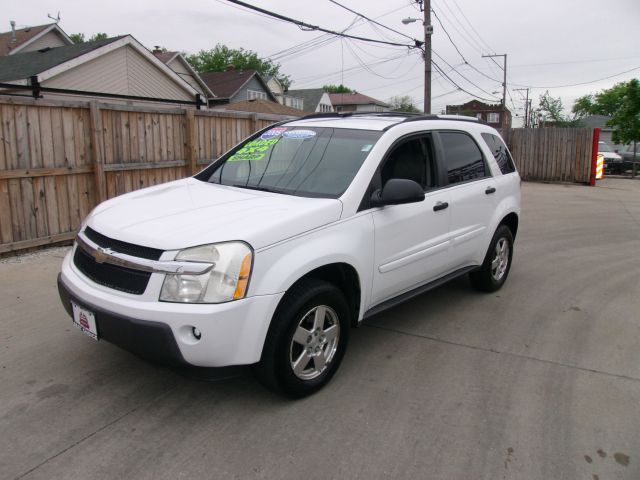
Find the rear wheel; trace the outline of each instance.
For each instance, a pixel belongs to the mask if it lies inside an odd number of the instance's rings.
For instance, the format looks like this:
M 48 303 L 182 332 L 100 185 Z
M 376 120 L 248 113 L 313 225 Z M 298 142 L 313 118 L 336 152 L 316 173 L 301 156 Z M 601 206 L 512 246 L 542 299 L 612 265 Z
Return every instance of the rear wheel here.
M 343 294 L 332 284 L 318 279 L 308 279 L 295 286 L 287 293 L 276 311 L 266 339 L 261 361 L 256 368 L 257 378 L 267 387 L 279 393 L 295 398 L 306 396 L 315 392 L 324 386 L 335 373 L 341 361 L 347 346 L 349 331 L 349 309 Z
M 483 263 L 479 270 L 470 273 L 470 278 L 474 287 L 482 291 L 488 292 L 492 292 L 500 289 L 506 280 L 511 266 L 513 251 L 513 236 L 511 231 L 506 225 L 501 225 L 496 231 L 493 237 Z

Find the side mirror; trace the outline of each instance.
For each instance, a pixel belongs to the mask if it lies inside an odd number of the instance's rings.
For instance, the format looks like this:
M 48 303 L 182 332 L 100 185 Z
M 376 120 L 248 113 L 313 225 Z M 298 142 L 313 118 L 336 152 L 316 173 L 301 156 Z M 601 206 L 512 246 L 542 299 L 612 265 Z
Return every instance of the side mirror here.
M 389 179 L 381 189 L 374 191 L 371 197 L 371 206 L 378 206 L 393 205 L 420 202 L 424 200 L 425 196 L 423 189 L 417 182 L 407 179 Z

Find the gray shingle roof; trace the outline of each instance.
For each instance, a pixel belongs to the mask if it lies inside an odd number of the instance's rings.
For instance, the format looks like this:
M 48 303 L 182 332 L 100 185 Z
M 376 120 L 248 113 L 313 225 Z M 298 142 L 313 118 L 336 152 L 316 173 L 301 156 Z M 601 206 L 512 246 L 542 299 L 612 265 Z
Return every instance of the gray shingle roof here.
M 321 98 L 325 92 L 322 88 L 317 88 L 313 89 L 303 89 L 289 90 L 284 94 L 292 97 L 303 98 L 303 110 L 306 112 L 315 112 L 316 109 Z
M 18 53 L 8 56 L 0 57 L 0 82 L 4 82 L 27 79 L 42 72 L 115 41 L 123 37 L 122 36 L 78 44 L 70 45 L 59 47 L 24 53 Z

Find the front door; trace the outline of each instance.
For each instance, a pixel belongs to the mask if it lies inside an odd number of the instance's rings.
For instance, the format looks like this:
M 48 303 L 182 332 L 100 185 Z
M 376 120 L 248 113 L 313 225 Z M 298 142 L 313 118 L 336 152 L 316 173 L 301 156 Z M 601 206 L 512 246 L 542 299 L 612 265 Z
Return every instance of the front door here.
M 419 286 L 444 274 L 450 267 L 450 238 L 449 234 L 450 212 L 449 206 L 450 198 L 447 189 L 438 189 L 439 185 L 432 138 L 430 133 L 402 141 L 388 154 L 379 170 L 382 185 L 391 178 L 408 178 L 421 184 L 425 190 L 425 201 L 407 204 L 379 207 L 372 212 L 375 231 L 375 258 L 372 289 L 372 306 Z

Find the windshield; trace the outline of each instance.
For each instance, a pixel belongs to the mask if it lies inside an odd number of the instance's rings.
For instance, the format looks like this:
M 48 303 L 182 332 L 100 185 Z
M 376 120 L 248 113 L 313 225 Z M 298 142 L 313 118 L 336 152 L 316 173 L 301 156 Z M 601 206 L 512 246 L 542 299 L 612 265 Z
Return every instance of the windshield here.
M 614 151 L 612 149 L 607 143 L 603 142 L 599 142 L 598 151 L 603 152 L 610 152 Z
M 367 156 L 383 132 L 377 131 L 312 127 L 274 127 L 264 132 L 261 136 L 241 144 L 219 160 L 203 179 L 212 183 L 303 196 L 337 198 L 346 190 Z

